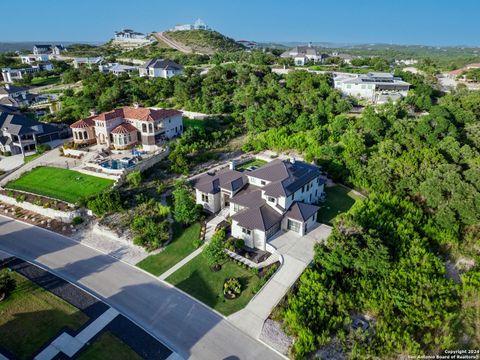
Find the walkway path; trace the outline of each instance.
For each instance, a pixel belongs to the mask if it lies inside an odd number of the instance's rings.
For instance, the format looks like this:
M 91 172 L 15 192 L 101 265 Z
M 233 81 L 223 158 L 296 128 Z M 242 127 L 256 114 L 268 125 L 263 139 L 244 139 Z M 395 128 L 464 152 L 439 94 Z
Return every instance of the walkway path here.
M 186 53 L 192 53 L 192 49 L 182 44 L 181 44 L 174 40 L 168 37 L 162 32 L 158 32 L 153 35 L 159 40 L 165 43 L 169 46 L 181 52 Z
M 245 308 L 227 317 L 231 322 L 251 336 L 255 338 L 259 337 L 264 323 L 274 308 L 281 300 L 312 260 L 314 255 L 314 245 L 327 239 L 331 231 L 331 227 L 321 224 L 312 230 L 303 237 L 291 231 L 281 232 L 269 242 L 283 258 L 283 262 L 280 268 L 275 274 L 252 300 L 248 304 Z
M 56 357 L 61 352 L 70 357 L 72 357 L 96 335 L 106 327 L 119 313 L 114 308 L 110 308 L 96 319 L 78 334 L 74 337 L 64 332 L 58 337 L 47 347 L 35 357 L 35 360 L 50 360 Z
M 224 213 L 221 212 L 207 223 L 206 226 L 205 240 L 203 245 L 190 254 L 186 257 L 163 273 L 158 277 L 160 280 L 164 280 L 179 269 L 184 265 L 193 259 L 200 254 L 207 243 L 209 242 L 215 231 L 216 226 L 221 222 L 225 220 Z

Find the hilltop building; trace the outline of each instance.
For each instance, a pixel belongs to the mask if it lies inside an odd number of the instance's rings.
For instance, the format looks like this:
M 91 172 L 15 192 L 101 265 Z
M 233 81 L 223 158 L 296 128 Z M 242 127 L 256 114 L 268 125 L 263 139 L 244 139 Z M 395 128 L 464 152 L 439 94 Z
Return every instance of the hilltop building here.
M 72 130 L 74 143 L 79 145 L 98 144 L 105 144 L 108 146 L 112 146 L 116 149 L 127 149 L 136 145 L 142 145 L 145 150 L 154 150 L 168 139 L 176 137 L 183 133 L 183 127 L 182 112 L 172 109 L 156 109 L 144 108 L 134 105 L 135 106 L 118 108 L 114 110 L 97 114 L 93 109 L 90 116 L 84 119 L 79 120 L 70 126 Z
M 314 226 L 319 208 L 315 204 L 323 196 L 325 180 L 321 176 L 319 167 L 293 159 L 289 161 L 283 160 L 275 160 L 255 170 L 248 172 L 243 172 L 235 170 L 233 165 L 227 170 L 220 171 L 216 173 L 207 173 L 194 180 L 194 187 L 196 191 L 196 203 L 201 205 L 210 212 L 215 213 L 225 208 L 229 211 L 232 221 L 232 236 L 245 240 L 245 246 L 266 250 L 267 241 L 281 230 L 293 231 L 303 236 Z
M 365 75 L 361 74 L 337 76 L 334 79 L 334 87 L 340 91 L 344 95 L 367 100 L 373 103 L 380 104 L 389 101 L 395 101 L 407 95 L 410 85 L 410 84 L 397 77 L 389 73 L 375 72 L 371 72 Z
M 178 31 L 197 30 L 212 30 L 211 28 L 204 23 L 202 19 L 198 19 L 192 24 L 178 24 L 171 29 L 169 30 L 172 31 Z

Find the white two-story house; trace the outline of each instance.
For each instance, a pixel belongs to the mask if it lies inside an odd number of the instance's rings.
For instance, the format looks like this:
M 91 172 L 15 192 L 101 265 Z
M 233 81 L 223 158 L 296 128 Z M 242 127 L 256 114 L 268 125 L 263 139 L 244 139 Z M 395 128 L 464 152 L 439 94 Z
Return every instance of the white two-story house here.
M 243 239 L 248 247 L 265 250 L 267 241 L 280 230 L 293 231 L 303 236 L 315 225 L 318 208 L 315 204 L 322 196 L 324 189 L 324 181 L 317 166 L 294 160 L 289 161 L 275 160 L 252 172 L 241 172 L 231 169 L 214 174 L 206 174 L 194 181 L 197 203 L 203 205 L 205 209 L 215 213 L 228 206 L 232 222 L 232 236 Z
M 157 59 L 152 60 L 148 61 L 143 65 L 139 67 L 139 73 L 140 77 L 146 77 L 155 78 L 159 77 L 164 78 L 168 78 L 172 77 L 176 75 L 181 75 L 183 72 L 183 67 L 175 62 L 171 60 Z

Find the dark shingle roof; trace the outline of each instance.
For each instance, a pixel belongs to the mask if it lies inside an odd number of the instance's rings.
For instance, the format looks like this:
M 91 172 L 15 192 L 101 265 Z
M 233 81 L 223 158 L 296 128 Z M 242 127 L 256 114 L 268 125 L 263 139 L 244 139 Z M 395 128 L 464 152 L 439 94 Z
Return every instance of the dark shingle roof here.
M 290 208 L 285 215 L 288 219 L 289 218 L 303 222 L 304 222 L 314 215 L 314 214 L 318 212 L 319 208 L 319 207 L 314 205 L 298 202 L 296 202 L 292 204 Z
M 246 207 L 255 207 L 260 206 L 265 203 L 265 200 L 261 198 L 262 192 L 261 188 L 258 187 L 251 184 L 247 184 L 247 185 L 242 191 L 238 193 L 230 199 L 230 202 Z
M 245 175 L 239 171 L 231 170 L 227 170 L 225 171 L 221 171 L 215 174 L 211 174 L 207 173 L 201 176 L 193 181 L 193 186 L 197 189 L 202 192 L 209 193 L 215 193 L 219 192 L 221 188 L 232 191 L 236 191 L 240 189 L 247 183 L 247 179 Z
M 140 67 L 145 68 L 151 68 L 149 67 L 155 68 L 168 69 L 177 70 L 181 70 L 183 69 L 182 65 L 179 64 L 171 60 L 157 59 L 152 59 Z
M 266 204 L 260 205 L 262 206 L 246 209 L 245 209 L 232 216 L 233 220 L 237 221 L 240 226 L 249 229 L 256 229 L 264 231 L 268 230 L 272 227 L 282 221 L 282 216 Z
M 299 161 L 292 162 L 279 160 L 275 160 L 256 170 L 249 173 L 249 176 L 272 182 L 263 187 L 266 195 L 274 197 L 283 196 L 288 196 L 306 184 L 320 175 L 320 171 L 319 167 Z
M 6 129 L 6 132 L 11 133 L 9 134 L 19 135 L 38 132 L 38 130 L 34 129 L 33 126 L 44 125 L 39 123 L 24 116 L 16 114 L 13 114 L 9 112 L 0 112 L 0 129 Z
M 4 86 L 5 87 L 0 87 L 0 94 L 2 94 L 2 95 L 15 93 L 21 91 L 25 91 L 28 89 L 24 87 L 20 87 L 12 85 L 8 85 L 8 88 Z

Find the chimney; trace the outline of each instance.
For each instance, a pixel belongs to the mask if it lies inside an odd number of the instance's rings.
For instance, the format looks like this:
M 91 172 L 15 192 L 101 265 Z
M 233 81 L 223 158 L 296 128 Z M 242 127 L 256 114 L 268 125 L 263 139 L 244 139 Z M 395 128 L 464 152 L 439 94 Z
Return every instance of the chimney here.
M 138 109 L 139 107 L 139 103 L 138 102 L 134 102 L 133 105 L 134 109 Z
M 97 114 L 97 112 L 95 108 L 93 108 L 89 110 L 90 114 L 90 116 L 96 116 Z
M 236 161 L 235 160 L 231 160 L 229 163 L 229 169 L 231 170 L 235 170 L 236 165 Z

